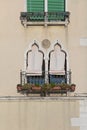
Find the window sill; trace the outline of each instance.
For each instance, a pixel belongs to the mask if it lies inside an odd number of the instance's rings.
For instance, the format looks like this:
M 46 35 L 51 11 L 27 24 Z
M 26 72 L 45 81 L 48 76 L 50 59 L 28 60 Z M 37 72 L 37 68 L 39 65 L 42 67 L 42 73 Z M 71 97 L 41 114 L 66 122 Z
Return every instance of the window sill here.
M 21 21 L 21 23 L 24 27 L 31 26 L 67 26 L 69 23 L 69 21 L 65 21 L 61 22 L 62 21 L 54 22 L 56 21 L 48 22 L 33 22 Z

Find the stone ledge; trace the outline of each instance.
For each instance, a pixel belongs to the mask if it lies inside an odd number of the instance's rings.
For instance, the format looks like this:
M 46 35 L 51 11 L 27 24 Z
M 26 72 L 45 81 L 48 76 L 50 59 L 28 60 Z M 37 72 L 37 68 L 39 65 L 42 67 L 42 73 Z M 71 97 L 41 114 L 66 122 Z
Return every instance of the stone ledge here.
M 12 100 L 16 101 L 17 100 L 30 100 L 39 101 L 37 100 L 42 101 L 51 101 L 55 100 L 53 101 L 62 100 L 87 100 L 87 96 L 66 96 L 68 97 L 64 96 L 52 97 L 33 97 L 19 96 L 1 96 L 0 99 L 0 101 L 5 100 L 10 100 L 8 101 Z

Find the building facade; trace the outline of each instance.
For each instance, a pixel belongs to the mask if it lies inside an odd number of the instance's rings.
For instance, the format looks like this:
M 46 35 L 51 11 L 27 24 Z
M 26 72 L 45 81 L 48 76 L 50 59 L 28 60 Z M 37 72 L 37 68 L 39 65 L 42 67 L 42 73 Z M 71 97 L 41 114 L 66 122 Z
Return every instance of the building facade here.
M 48 80 L 50 74 L 51 74 L 55 75 L 55 71 L 60 73 L 61 76 L 61 71 L 63 76 L 66 71 L 71 71 L 72 73 L 71 78 L 71 82 L 76 84 L 77 85 L 76 89 L 76 93 L 82 93 L 86 92 L 87 88 L 86 87 L 86 80 L 87 74 L 86 67 L 87 63 L 86 56 L 87 43 L 86 34 L 87 36 L 86 27 L 87 26 L 86 19 L 87 19 L 86 14 L 86 0 L 83 1 L 79 0 L 74 1 L 70 0 L 66 0 L 58 1 L 55 0 L 56 6 L 52 2 L 51 0 L 47 1 L 43 1 L 43 0 L 38 4 L 34 3 L 35 1 L 26 1 L 24 0 L 20 2 L 16 1 L 12 3 L 11 1 L 5 2 L 1 2 L 1 9 L 0 7 L 1 12 L 0 31 L 1 36 L 0 40 L 1 52 L 0 50 L 1 56 L 1 68 L 0 66 L 1 72 L 0 76 L 1 82 L 0 81 L 1 91 L 1 95 L 16 95 L 16 87 L 17 83 L 20 83 L 20 70 L 32 73 L 34 72 L 36 73 L 40 73 L 41 75 L 42 71 L 46 72 L 44 78 L 41 82 Z M 33 60 L 31 55 L 34 55 L 32 51 L 36 52 L 35 51 L 35 45 L 37 53 L 35 58 Z M 32 66 L 37 60 L 38 55 L 39 55 L 39 59 L 38 64 L 36 66 Z M 45 61 L 44 65 L 43 70 L 42 69 L 42 61 Z M 29 8 L 31 13 L 27 13 L 27 12 Z M 32 60 L 28 61 L 30 56 Z M 31 3 L 30 9 L 29 6 L 29 2 Z M 60 53 L 61 52 L 60 56 L 56 53 Z M 60 5 L 60 8 L 56 7 Z M 55 51 L 58 49 L 59 47 L 59 51 Z M 59 14 L 55 12 L 60 12 Z M 36 10 L 36 14 L 34 13 Z M 39 63 L 40 66 L 38 66 Z M 76 75 L 79 74 L 79 76 Z M 65 13 L 60 13 L 63 12 Z
M 87 0 L 25 0 L 14 0 L 16 1 L 8 0 L 2 0 L 0 6 L 0 10 L 1 14 L 0 21 L 0 116 L 1 114 L 0 122 L 2 122 L 0 126 L 2 130 L 12 129 L 19 130 L 49 130 L 57 129 L 64 130 L 87 130 L 87 98 L 86 98 L 87 88 L 86 82 L 87 72 L 86 66 L 87 66 L 87 19 Z M 23 84 L 28 82 L 33 83 L 39 84 L 48 83 L 76 83 L 76 89 L 74 97 L 58 97 L 53 99 L 48 97 L 35 99 L 35 98 L 24 97 L 20 98 L 21 94 L 17 93 L 16 86 L 19 82 Z

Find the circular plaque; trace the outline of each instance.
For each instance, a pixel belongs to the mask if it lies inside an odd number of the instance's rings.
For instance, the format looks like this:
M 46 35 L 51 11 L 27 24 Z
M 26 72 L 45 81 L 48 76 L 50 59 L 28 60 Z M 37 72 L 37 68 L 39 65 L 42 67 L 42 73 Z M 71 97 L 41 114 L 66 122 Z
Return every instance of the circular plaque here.
M 42 42 L 42 47 L 46 49 L 49 48 L 51 43 L 50 42 L 48 39 L 44 39 Z

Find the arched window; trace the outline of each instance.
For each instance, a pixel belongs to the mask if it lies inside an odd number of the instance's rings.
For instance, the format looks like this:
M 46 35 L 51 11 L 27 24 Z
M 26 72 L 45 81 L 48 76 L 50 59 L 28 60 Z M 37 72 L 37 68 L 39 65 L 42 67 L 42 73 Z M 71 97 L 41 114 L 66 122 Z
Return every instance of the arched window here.
M 65 84 L 66 80 L 65 76 L 66 72 L 66 68 L 67 70 L 66 65 L 66 54 L 62 49 L 61 51 L 61 46 L 57 44 L 54 46 L 54 50 L 50 52 L 49 57 L 49 78 L 50 82 L 55 83 L 59 83 L 64 82 Z
M 40 49 L 39 51 L 39 47 L 35 42 L 33 45 L 31 44 L 25 54 L 26 55 L 25 58 L 25 80 L 23 82 L 31 83 L 35 84 L 52 83 L 65 83 L 69 82 L 70 84 L 70 75 L 69 71 L 67 67 L 67 55 L 65 51 L 63 50 L 62 49 L 61 45 L 58 43 L 57 43 L 53 46 L 52 47 L 47 53 L 42 49 L 44 48 L 40 48 Z
M 44 60 L 44 55 L 39 49 L 37 45 L 38 44 L 33 44 L 31 50 L 30 49 L 27 53 L 27 66 L 26 70 L 27 74 L 26 72 L 27 78 L 27 82 L 36 84 L 40 84 L 44 83 L 44 77 L 43 73 L 45 70 L 44 71 L 45 67 Z
M 41 75 L 42 73 L 43 57 L 43 54 L 38 50 L 38 46 L 34 44 L 32 47 L 32 50 L 27 53 L 27 72 L 29 72 L 31 76 L 32 75 L 34 74 L 35 75 Z M 37 61 L 38 61 L 38 62 L 37 63 Z

